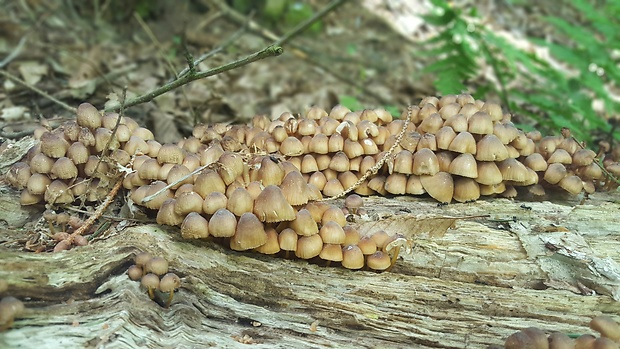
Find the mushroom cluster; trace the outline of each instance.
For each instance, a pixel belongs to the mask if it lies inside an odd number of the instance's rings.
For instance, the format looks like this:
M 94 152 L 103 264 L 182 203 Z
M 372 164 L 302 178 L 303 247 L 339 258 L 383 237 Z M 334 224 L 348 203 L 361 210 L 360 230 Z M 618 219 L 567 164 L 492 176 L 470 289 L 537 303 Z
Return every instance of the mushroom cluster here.
M 514 333 L 507 338 L 504 345 L 504 349 L 523 349 L 527 348 L 536 349 L 545 349 L 549 348 L 566 349 L 616 349 L 620 348 L 620 326 L 610 316 L 602 315 L 593 318 L 589 324 L 591 329 L 599 333 L 600 337 L 589 334 L 584 334 L 574 339 L 563 333 L 559 332 L 554 332 L 547 336 L 545 332 L 538 328 L 530 327 Z
M 154 257 L 150 254 L 146 252 L 139 252 L 134 259 L 135 264 L 129 267 L 127 271 L 128 277 L 134 281 L 140 281 L 141 286 L 145 288 L 150 298 L 153 300 L 157 299 L 156 291 L 169 295 L 164 306 L 169 307 L 173 298 L 175 290 L 179 288 L 181 284 L 180 277 L 169 271 L 169 266 L 167 261 L 161 257 Z
M 483 196 L 501 195 L 511 197 L 517 194 L 516 188 L 526 188 L 534 195 L 544 195 L 544 187 L 558 187 L 570 193 L 591 192 L 605 184 L 604 172 L 595 161 L 597 154 L 584 148 L 566 132 L 561 136 L 543 137 L 537 132 L 525 133 L 515 127 L 498 104 L 481 102 L 468 95 L 451 95 L 440 98 L 428 97 L 396 119 L 383 108 L 354 112 L 340 105 L 328 111 L 313 106 L 302 118 L 285 112 L 275 121 L 261 115 L 254 117 L 250 125 L 198 125 L 192 135 L 176 144 L 161 144 L 153 139 L 153 134 L 129 118 L 113 113 L 101 114 L 87 102 L 79 106 L 76 120 L 67 122 L 56 130 L 40 130 L 34 134 L 40 141 L 21 162 L 16 163 L 7 174 L 8 181 L 22 190 L 21 202 L 26 205 L 44 201 L 51 205 L 68 204 L 77 199 L 87 202 L 100 200 L 112 182 L 121 178 L 133 202 L 155 212 L 158 223 L 181 227 L 182 237 L 190 239 L 214 239 L 237 251 L 252 250 L 267 254 L 293 255 L 303 259 L 319 259 L 353 269 L 365 268 L 384 270 L 390 267 L 374 261 L 391 260 L 385 244 L 376 242 L 372 248 L 361 248 L 371 237 L 362 238 L 348 225 L 340 208 L 322 201 L 323 197 L 337 197 L 352 189 L 357 195 L 347 198 L 347 211 L 353 213 L 360 209 L 361 195 L 428 195 L 442 203 L 471 201 Z M 606 157 L 607 170 L 617 175 L 617 161 Z M 362 264 L 350 262 L 354 256 L 361 256 Z

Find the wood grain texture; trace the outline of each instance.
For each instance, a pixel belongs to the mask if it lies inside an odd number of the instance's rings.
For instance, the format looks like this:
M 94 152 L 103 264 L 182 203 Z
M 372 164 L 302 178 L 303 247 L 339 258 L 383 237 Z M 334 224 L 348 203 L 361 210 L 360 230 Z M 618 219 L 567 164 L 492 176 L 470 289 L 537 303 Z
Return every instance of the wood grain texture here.
M 582 204 L 574 199 L 550 202 L 525 202 L 497 199 L 438 207 L 435 202 L 426 199 L 373 197 L 365 199 L 369 215 L 355 218 L 362 232 L 383 228 L 391 234 L 398 232 L 414 238 L 415 246 L 412 254 L 402 256 L 392 271 L 383 273 L 349 270 L 251 253 L 233 252 L 211 241 L 195 242 L 181 240 L 178 229 L 149 225 L 128 227 L 90 245 L 55 254 L 45 253 L 37 254 L 4 248 L 0 249 L 0 277 L 10 282 L 8 293 L 26 301 L 27 311 L 11 330 L 0 334 L 0 347 L 81 347 L 104 348 L 162 347 L 187 348 L 217 347 L 228 348 L 355 348 L 479 348 L 501 343 L 512 331 L 531 326 L 570 333 L 591 333 L 587 326 L 590 317 L 601 313 L 618 314 L 620 223 L 618 195 L 597 194 Z M 151 300 L 125 273 L 137 251 L 147 251 L 168 259 L 172 270 L 182 277 L 183 283 L 170 308 L 166 309 Z M 3 229 L 0 241 L 10 240 L 16 229 Z M 596 291 L 596 295 L 582 295 L 577 283 Z M 488 218 L 455 219 L 451 218 L 489 214 Z M 319 324 L 314 332 L 311 326 L 316 320 Z

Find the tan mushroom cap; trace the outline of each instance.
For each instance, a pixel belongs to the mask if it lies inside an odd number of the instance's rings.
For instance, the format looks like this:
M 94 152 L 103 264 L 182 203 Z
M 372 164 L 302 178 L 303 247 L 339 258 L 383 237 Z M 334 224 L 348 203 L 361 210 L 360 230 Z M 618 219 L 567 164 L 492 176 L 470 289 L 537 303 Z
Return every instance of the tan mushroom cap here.
M 429 149 L 425 148 L 413 154 L 413 162 L 412 173 L 415 175 L 435 175 L 439 170 L 439 163 L 437 157 L 434 152 Z
M 464 153 L 457 156 L 451 163 L 449 167 L 448 172 L 452 174 L 470 178 L 478 178 L 477 162 L 473 155 L 469 153 Z
M 318 234 L 307 236 L 300 236 L 297 241 L 297 247 L 295 251 L 295 255 L 299 258 L 304 259 L 310 259 L 317 256 L 321 253 L 323 246 L 323 242 L 321 238 Z
M 306 204 L 308 202 L 307 183 L 303 178 L 300 172 L 296 171 L 292 171 L 285 175 L 285 176 L 280 187 L 285 198 L 289 203 L 290 205 L 294 206 Z
M 338 262 L 342 261 L 343 257 L 342 248 L 340 244 L 336 244 L 326 243 L 323 246 L 321 251 L 319 255 L 319 258 L 329 261 Z
M 328 223 L 323 224 L 319 231 L 319 235 L 320 235 L 324 243 L 329 244 L 343 244 L 345 240 L 345 234 L 343 228 L 337 223 L 333 221 L 326 222 Z
M 327 197 L 331 197 L 339 195 L 344 192 L 345 189 L 341 182 L 336 178 L 333 178 L 327 181 L 322 190 L 323 195 Z
M 403 174 L 399 173 L 394 173 L 390 175 L 385 179 L 384 187 L 385 191 L 391 194 L 398 195 L 402 195 L 406 193 L 407 183 L 407 176 Z
M 390 256 L 386 253 L 382 251 L 377 251 L 367 257 L 366 262 L 369 268 L 375 270 L 379 271 L 383 271 L 387 269 L 391 266 L 391 260 Z
M 497 163 L 499 169 L 502 174 L 504 180 L 508 181 L 523 182 L 527 181 L 529 177 L 529 173 L 526 167 L 520 162 L 513 158 L 508 158 L 508 159 L 501 161 Z
M 591 320 L 589 324 L 590 328 L 600 333 L 602 337 L 608 338 L 614 341 L 620 341 L 620 326 L 614 319 L 609 316 L 605 315 L 600 315 L 595 317 Z
M 304 146 L 298 138 L 294 137 L 288 137 L 284 139 L 280 145 L 280 153 L 286 156 L 293 156 L 302 155 L 304 152 Z
M 340 208 L 334 205 L 330 205 L 323 213 L 321 219 L 321 223 L 324 225 L 331 221 L 333 221 L 340 225 L 343 228 L 346 224 L 346 218 L 344 214 Z
M 567 171 L 563 164 L 558 163 L 550 164 L 544 174 L 544 180 L 551 184 L 557 184 L 567 175 Z
M 507 149 L 498 137 L 493 134 L 487 134 L 477 143 L 476 160 L 481 161 L 501 161 L 506 159 L 510 156 Z
M 72 191 L 64 181 L 58 180 L 53 180 L 47 187 L 44 194 L 44 200 L 51 204 L 68 204 L 74 201 L 74 197 Z
M 186 239 L 194 239 L 207 238 L 209 235 L 208 225 L 208 221 L 197 212 L 190 212 L 184 219 L 181 225 L 181 236 Z
M 209 233 L 215 237 L 231 237 L 235 234 L 237 226 L 237 220 L 234 214 L 224 208 L 218 210 L 213 214 L 209 220 Z
M 348 245 L 342 248 L 343 253 L 342 266 L 346 268 L 355 270 L 363 268 L 364 264 L 364 255 L 361 250 L 357 245 Z
M 175 213 L 181 216 L 185 216 L 190 213 L 197 213 L 199 214 L 203 212 L 203 205 L 204 201 L 202 197 L 197 193 L 193 191 L 181 193 L 175 198 L 176 202 L 174 208 Z
M 285 228 L 279 233 L 278 237 L 278 241 L 281 249 L 287 251 L 295 251 L 297 247 L 297 242 L 299 235 L 293 229 L 289 228 Z
M 319 231 L 317 223 L 309 210 L 304 208 L 300 210 L 296 213 L 296 218 L 290 222 L 289 227 L 296 231 L 300 235 L 305 236 L 316 235 Z
M 204 213 L 209 215 L 214 214 L 218 210 L 222 208 L 226 209 L 228 199 L 223 193 L 217 192 L 213 192 L 204 197 L 202 209 Z
M 256 248 L 255 251 L 264 254 L 269 254 L 269 255 L 278 253 L 281 250 L 279 242 L 279 236 L 277 232 L 274 228 L 266 228 L 265 231 L 267 235 L 267 239 L 266 243 Z
M 226 193 L 226 185 L 219 174 L 212 170 L 207 170 L 207 171 L 200 173 L 196 178 L 194 182 L 194 190 L 203 197 L 205 197 L 211 193 L 214 192 Z
M 174 212 L 174 207 L 176 203 L 176 199 L 168 198 L 162 203 L 157 213 L 156 220 L 158 224 L 166 225 L 175 226 L 182 224 L 184 217 L 179 215 Z
M 269 185 L 260 193 L 254 202 L 254 207 L 253 211 L 260 221 L 269 223 L 294 220 L 296 216 L 294 209 L 286 200 L 280 188 L 274 185 Z
M 376 243 L 372 238 L 368 236 L 364 236 L 356 243 L 355 243 L 360 249 L 364 255 L 370 255 L 376 252 L 377 251 L 377 247 Z
M 502 182 L 503 178 L 501 173 L 495 162 L 489 161 L 477 161 L 477 168 L 478 176 L 475 178 L 478 183 L 485 185 L 489 185 L 498 184 Z
M 548 166 L 548 165 L 543 156 L 539 153 L 534 153 L 529 155 L 523 160 L 523 164 L 528 167 L 534 170 L 535 171 L 541 172 L 546 170 Z
M 454 192 L 453 197 L 455 201 L 462 202 L 466 202 L 473 201 L 477 200 L 480 196 L 480 188 L 478 184 L 474 179 L 470 178 L 465 178 L 461 177 L 454 180 Z
M 461 132 L 457 134 L 447 149 L 459 153 L 465 153 L 476 154 L 477 148 L 476 142 L 472 134 L 468 132 Z
M 239 217 L 243 214 L 247 212 L 253 212 L 254 206 L 254 201 L 251 196 L 249 192 L 243 187 L 238 188 L 234 189 L 228 198 L 227 204 L 227 208 L 230 212 Z
M 423 175 L 425 176 L 420 176 L 420 180 L 423 187 L 430 196 L 441 203 L 448 203 L 452 200 L 454 188 L 453 178 L 449 173 L 445 172 L 439 172 L 433 176 Z
M 78 177 L 78 170 L 76 166 L 71 159 L 66 157 L 62 157 L 57 159 L 50 171 L 52 178 L 66 179 L 70 179 Z
M 267 242 L 268 237 L 263 225 L 253 213 L 247 212 L 242 214 L 237 223 L 235 233 L 230 240 L 230 248 L 237 251 L 249 250 L 261 246 Z

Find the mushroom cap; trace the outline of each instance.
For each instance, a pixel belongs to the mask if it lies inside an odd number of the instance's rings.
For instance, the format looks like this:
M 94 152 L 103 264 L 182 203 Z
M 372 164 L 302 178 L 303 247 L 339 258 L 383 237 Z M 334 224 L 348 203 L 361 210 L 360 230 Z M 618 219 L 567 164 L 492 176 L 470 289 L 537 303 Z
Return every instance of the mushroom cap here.
M 503 179 L 507 181 L 522 182 L 527 181 L 529 177 L 529 173 L 526 167 L 520 162 L 513 158 L 509 158 L 504 160 L 497 163 L 499 169 L 502 174 Z
M 425 148 L 418 151 L 413 154 L 413 162 L 412 173 L 415 175 L 434 175 L 439 172 L 439 162 L 437 157 L 434 152 L 427 148 Z
M 548 165 L 543 156 L 539 153 L 533 153 L 529 155 L 523 160 L 523 164 L 528 167 L 535 171 L 544 171 L 547 169 Z
M 551 184 L 556 184 L 560 182 L 567 175 L 567 171 L 563 164 L 559 163 L 554 163 L 549 165 L 543 176 L 544 180 Z
M 70 203 L 74 201 L 74 197 L 72 192 L 68 185 L 64 181 L 60 180 L 53 180 L 47 187 L 45 191 L 44 197 L 45 201 L 51 204 L 66 204 Z
M 297 234 L 304 236 L 316 235 L 319 231 L 317 223 L 308 209 L 305 208 L 300 210 L 296 214 L 296 218 L 290 222 L 289 227 L 293 229 Z
M 271 223 L 285 221 L 293 221 L 296 217 L 293 207 L 287 202 L 280 188 L 275 185 L 269 185 L 259 194 L 254 203 L 254 207 L 253 211 L 260 221 Z
M 134 257 L 134 261 L 136 265 L 141 266 L 145 266 L 148 261 L 153 257 L 150 253 L 146 252 L 140 252 Z
M 102 126 L 102 117 L 98 110 L 90 103 L 83 103 L 78 106 L 76 113 L 77 115 L 77 122 L 80 126 L 89 128 L 93 130 Z
M 377 251 L 377 247 L 376 243 L 372 238 L 368 236 L 364 236 L 356 243 L 355 243 L 360 249 L 364 255 L 370 255 L 376 252 Z
M 506 159 L 510 156 L 507 149 L 498 137 L 493 134 L 487 134 L 477 143 L 476 160 L 481 161 L 501 161 Z
M 213 192 L 226 193 L 226 185 L 219 174 L 212 170 L 206 170 L 208 171 L 201 172 L 196 178 L 194 182 L 194 190 L 203 197 L 205 198 Z
M 143 272 L 142 267 L 137 265 L 133 265 L 129 267 L 127 271 L 128 277 L 133 281 L 138 281 L 142 278 Z
M 503 178 L 501 173 L 495 162 L 489 161 L 477 161 L 477 170 L 478 176 L 475 178 L 477 182 L 481 184 L 488 185 L 498 184 L 502 182 Z
M 385 179 L 384 187 L 385 191 L 391 194 L 398 195 L 402 195 L 406 193 L 407 180 L 407 176 L 403 174 L 399 173 L 394 173 L 390 175 Z
M 483 111 L 478 111 L 469 117 L 468 122 L 468 132 L 475 134 L 482 134 L 486 135 L 493 134 L 493 121 L 490 115 Z
M 290 205 L 294 206 L 306 204 L 308 201 L 308 196 L 306 182 L 299 171 L 293 171 L 286 174 L 280 186 L 282 192 L 285 198 Z
M 295 251 L 297 247 L 298 234 L 293 229 L 289 228 L 284 228 L 278 235 L 278 242 L 281 249 L 287 251 Z
M 235 215 L 240 217 L 244 213 L 248 212 L 252 212 L 254 207 L 254 201 L 249 193 L 244 187 L 239 187 L 234 189 L 230 195 L 227 202 L 227 209 Z
M 454 158 L 449 167 L 448 172 L 454 175 L 459 175 L 464 177 L 473 178 L 478 178 L 478 167 L 477 162 L 473 155 L 469 153 L 463 153 Z
M 361 250 L 357 245 L 348 245 L 342 248 L 343 253 L 342 266 L 346 268 L 355 270 L 360 269 L 364 266 L 364 255 Z
M 307 236 L 300 236 L 297 241 L 297 246 L 295 251 L 295 255 L 299 258 L 304 259 L 309 259 L 313 258 L 317 256 L 321 253 L 323 246 L 323 242 L 321 238 L 318 234 Z
M 166 273 L 161 279 L 159 283 L 159 290 L 162 292 L 169 293 L 180 287 L 181 283 L 180 277 L 173 273 Z
M 330 205 L 323 213 L 322 217 L 321 218 L 321 223 L 324 225 L 331 221 L 333 221 L 337 223 L 343 228 L 346 224 L 346 218 L 344 214 L 340 208 L 334 205 Z
M 336 244 L 326 243 L 323 246 L 321 251 L 319 255 L 320 258 L 329 261 L 340 262 L 343 258 L 342 248 L 340 244 Z
M 447 149 L 459 153 L 469 153 L 475 155 L 477 151 L 477 147 L 476 142 L 472 134 L 468 132 L 460 132 L 452 141 Z
M 266 228 L 265 231 L 267 235 L 267 242 L 264 244 L 256 248 L 255 251 L 260 253 L 267 254 L 275 254 L 281 251 L 279 240 L 279 236 L 277 232 L 274 228 Z
M 345 199 L 345 207 L 349 209 L 350 210 L 355 210 L 363 206 L 363 201 L 362 197 L 356 194 L 349 194 Z
M 146 273 L 152 273 L 160 276 L 166 274 L 168 271 L 168 263 L 164 258 L 156 256 L 147 261 L 144 268 Z
M 474 179 L 461 177 L 454 180 L 454 192 L 453 197 L 455 201 L 462 202 L 466 202 L 473 201 L 477 200 L 480 196 L 480 189 L 478 183 Z
M 157 213 L 156 220 L 157 224 L 163 224 L 172 226 L 176 226 L 182 224 L 184 217 L 179 215 L 174 212 L 174 208 L 176 203 L 176 199 L 168 198 L 162 203 Z
M 209 222 L 197 212 L 190 212 L 185 217 L 181 225 L 181 236 L 186 239 L 194 239 L 207 238 L 209 234 L 208 226 Z
M 274 162 L 270 156 L 264 156 L 261 161 L 260 166 L 256 172 L 257 175 L 256 180 L 260 181 L 265 187 L 271 185 L 280 185 L 285 175 L 283 166 L 279 163 Z
M 234 250 L 241 251 L 256 248 L 266 243 L 268 238 L 267 234 L 265 231 L 263 223 L 251 212 L 246 212 L 241 215 L 237 224 L 234 236 L 231 237 L 230 242 L 230 248 Z
M 280 145 L 280 153 L 286 156 L 296 156 L 304 154 L 304 146 L 298 138 L 294 137 L 286 137 Z
M 391 260 L 390 256 L 386 253 L 382 251 L 377 251 L 367 257 L 366 262 L 369 268 L 374 270 L 383 271 L 387 269 L 391 266 Z
M 237 220 L 234 214 L 225 208 L 221 208 L 214 213 L 209 220 L 209 226 L 208 224 L 209 233 L 215 237 L 231 237 L 235 234 L 237 226 Z
M 157 289 L 159 286 L 160 281 L 159 276 L 152 273 L 149 273 L 141 277 L 141 285 L 146 288 L 149 289 Z
M 223 193 L 217 192 L 212 192 L 204 198 L 202 209 L 205 214 L 212 215 L 218 210 L 222 208 L 226 208 L 227 204 L 227 197 Z
M 601 336 L 606 337 L 614 341 L 620 340 L 620 325 L 611 317 L 607 315 L 598 315 L 590 320 L 590 328 L 597 332 L 601 334 Z
M 572 164 L 572 158 L 571 154 L 567 151 L 563 149 L 558 148 L 551 154 L 547 160 L 548 164 L 555 163 L 560 163 L 568 165 L 568 164 Z
M 448 203 L 452 200 L 454 188 L 453 178 L 449 173 L 445 172 L 438 172 L 437 174 L 430 176 L 428 175 L 420 176 L 420 179 L 422 186 L 427 193 L 436 200 L 442 203 Z
M 319 231 L 319 235 L 320 235 L 324 243 L 329 244 L 337 244 L 339 245 L 344 243 L 346 237 L 343 228 L 339 224 L 334 221 L 330 221 L 324 224 L 323 224 Z

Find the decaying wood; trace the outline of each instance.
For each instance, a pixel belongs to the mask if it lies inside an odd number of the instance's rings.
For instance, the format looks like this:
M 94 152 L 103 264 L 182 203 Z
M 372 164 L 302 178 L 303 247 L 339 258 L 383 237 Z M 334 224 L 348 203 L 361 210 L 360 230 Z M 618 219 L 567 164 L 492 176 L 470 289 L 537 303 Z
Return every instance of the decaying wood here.
M 413 254 L 402 256 L 391 272 L 354 271 L 251 253 L 236 253 L 211 241 L 195 242 L 181 240 L 178 229 L 146 224 L 123 228 L 101 241 L 60 253 L 33 253 L 4 248 L 0 250 L 0 276 L 11 284 L 7 293 L 26 300 L 27 312 L 11 330 L 0 334 L 0 347 L 30 347 L 36 343 L 37 348 L 76 347 L 233 347 L 272 348 L 360 347 L 477 348 L 503 343 L 504 338 L 518 329 L 531 326 L 569 333 L 591 333 L 586 324 L 592 316 L 603 313 L 617 314 L 620 309 L 618 285 L 620 206 L 617 195 L 597 194 L 582 204 L 574 199 L 560 202 L 525 202 L 497 199 L 441 207 L 429 199 L 367 197 L 368 215 L 355 219 L 364 233 L 380 228 L 416 237 Z M 165 257 L 184 282 L 168 310 L 153 302 L 125 273 L 137 251 L 146 251 Z M 10 240 L 15 229 L 3 229 L 0 240 Z M 12 205 L 16 217 L 26 219 L 31 215 Z M 456 217 L 490 215 L 482 218 L 452 219 Z

